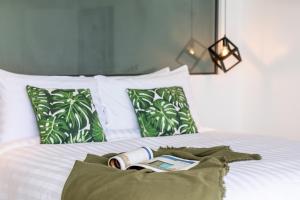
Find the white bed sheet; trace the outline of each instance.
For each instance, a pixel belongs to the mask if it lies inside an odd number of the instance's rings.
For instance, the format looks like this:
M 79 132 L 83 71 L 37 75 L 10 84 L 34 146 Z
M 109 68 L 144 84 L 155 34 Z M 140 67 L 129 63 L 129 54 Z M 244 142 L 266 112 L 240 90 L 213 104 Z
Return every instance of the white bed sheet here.
M 230 172 L 225 178 L 225 184 L 227 190 L 225 200 L 265 200 L 269 199 L 276 200 L 300 200 L 300 142 L 268 137 L 257 136 L 231 135 L 226 133 L 208 132 L 199 134 L 176 136 L 157 138 L 143 138 L 131 140 L 102 143 L 76 144 L 68 145 L 39 145 L 37 139 L 22 141 L 0 146 L 0 200 L 56 200 L 60 199 L 61 193 L 65 182 L 71 170 L 75 160 L 83 160 L 88 152 L 89 153 L 100 155 L 112 152 L 121 152 L 131 150 L 141 146 L 149 146 L 155 149 L 160 146 L 170 146 L 179 147 L 183 146 L 198 147 L 209 147 L 219 145 L 229 145 L 233 150 L 252 153 L 258 153 L 263 156 L 263 160 L 259 161 L 251 161 L 239 162 L 230 164 Z

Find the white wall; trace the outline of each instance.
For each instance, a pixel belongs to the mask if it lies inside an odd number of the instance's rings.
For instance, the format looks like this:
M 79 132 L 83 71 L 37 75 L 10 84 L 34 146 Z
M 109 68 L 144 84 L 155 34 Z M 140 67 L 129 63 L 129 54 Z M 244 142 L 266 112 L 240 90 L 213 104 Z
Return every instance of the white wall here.
M 256 134 L 270 134 L 295 138 L 300 138 L 300 11 L 300 1 L 296 0 L 227 0 L 227 35 L 240 49 L 243 59 L 242 63 L 226 74 L 221 73 L 215 76 L 193 76 L 192 78 L 200 108 L 203 124 L 212 127 L 222 130 L 240 132 L 250 132 Z

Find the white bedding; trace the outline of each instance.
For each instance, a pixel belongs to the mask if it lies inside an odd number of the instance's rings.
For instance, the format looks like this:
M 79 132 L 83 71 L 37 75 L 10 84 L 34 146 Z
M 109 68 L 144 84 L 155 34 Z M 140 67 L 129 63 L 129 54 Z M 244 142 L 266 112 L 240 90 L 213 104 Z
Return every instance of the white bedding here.
M 225 182 L 227 190 L 225 200 L 265 200 L 269 199 L 276 200 L 300 200 L 300 142 L 260 136 L 252 136 L 232 135 L 223 133 L 210 132 L 200 134 L 176 136 L 157 138 L 147 138 L 103 143 L 62 145 L 39 145 L 37 139 L 16 142 L 11 144 L 0 146 L 0 200 L 12 199 L 23 200 L 59 200 L 65 182 L 73 165 L 75 160 L 83 160 L 87 153 L 102 155 L 106 153 L 127 151 L 142 146 L 149 146 L 152 148 L 156 148 L 160 146 L 170 146 L 179 147 L 183 146 L 202 147 L 209 147 L 219 145 L 229 145 L 233 150 L 252 153 L 258 153 L 263 156 L 263 160 L 259 161 L 253 161 L 239 162 L 230 164 L 230 172 L 225 178 Z

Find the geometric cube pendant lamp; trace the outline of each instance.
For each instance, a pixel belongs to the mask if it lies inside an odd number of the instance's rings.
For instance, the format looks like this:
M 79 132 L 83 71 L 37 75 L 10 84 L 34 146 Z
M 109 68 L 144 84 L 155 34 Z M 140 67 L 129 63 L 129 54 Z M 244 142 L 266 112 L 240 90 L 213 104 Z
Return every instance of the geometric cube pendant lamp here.
M 225 34 L 225 36 L 216 42 L 208 48 L 211 58 L 215 65 L 217 65 L 220 69 L 226 73 L 227 72 L 241 62 L 242 60 L 238 47 L 228 39 Z
M 242 61 L 242 59 L 239 50 L 235 44 L 229 40 L 226 36 L 226 16 L 227 4 L 226 0 L 223 1 L 225 2 L 224 9 L 224 33 L 225 33 L 224 37 L 217 41 L 212 45 L 208 48 L 212 61 L 222 70 L 226 73 Z

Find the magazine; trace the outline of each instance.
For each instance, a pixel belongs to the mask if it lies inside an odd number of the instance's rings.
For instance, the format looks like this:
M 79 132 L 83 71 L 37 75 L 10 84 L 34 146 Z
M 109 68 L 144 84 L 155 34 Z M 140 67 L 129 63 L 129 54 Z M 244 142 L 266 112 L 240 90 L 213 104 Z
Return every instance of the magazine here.
M 143 147 L 136 150 L 129 152 L 122 153 L 113 157 L 109 159 L 108 164 L 109 166 L 123 170 L 132 169 L 149 169 L 155 172 L 165 172 L 176 171 L 187 170 L 199 164 L 199 161 L 193 160 L 183 159 L 175 156 L 169 155 L 164 155 L 157 157 L 153 158 L 153 151 L 147 147 Z

